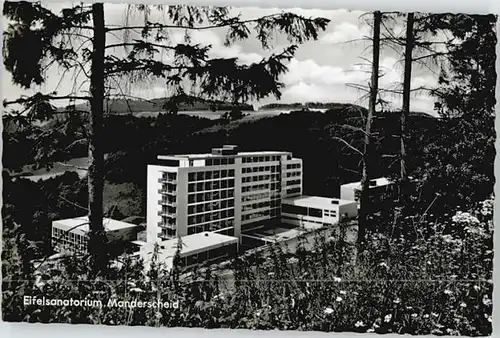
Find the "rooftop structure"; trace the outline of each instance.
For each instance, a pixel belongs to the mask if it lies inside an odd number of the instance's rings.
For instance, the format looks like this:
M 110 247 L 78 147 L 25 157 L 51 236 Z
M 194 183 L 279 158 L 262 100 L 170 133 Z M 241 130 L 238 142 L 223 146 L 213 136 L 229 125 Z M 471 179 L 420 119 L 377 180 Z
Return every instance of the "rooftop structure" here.
M 57 224 L 58 228 L 62 229 L 69 230 L 74 228 L 74 231 L 79 231 L 85 233 L 89 233 L 89 221 L 88 216 L 82 216 L 80 217 L 72 218 L 54 221 L 53 223 Z M 131 228 L 137 228 L 138 225 L 116 220 L 108 218 L 103 218 L 103 224 L 105 231 L 112 231 Z
M 293 202 L 297 205 L 301 205 L 301 204 L 310 206 L 314 206 L 320 208 L 329 208 L 333 205 L 347 205 L 352 204 L 352 201 L 335 198 L 312 196 L 302 195 L 300 196 L 284 199 L 283 203 Z
M 378 178 L 370 180 L 369 185 L 370 188 L 380 187 L 383 186 L 387 186 L 392 184 L 392 182 L 386 178 L 382 177 L 383 178 Z M 358 182 L 354 182 L 345 184 L 342 185 L 342 187 L 358 189 L 361 189 L 361 183 L 359 180 Z

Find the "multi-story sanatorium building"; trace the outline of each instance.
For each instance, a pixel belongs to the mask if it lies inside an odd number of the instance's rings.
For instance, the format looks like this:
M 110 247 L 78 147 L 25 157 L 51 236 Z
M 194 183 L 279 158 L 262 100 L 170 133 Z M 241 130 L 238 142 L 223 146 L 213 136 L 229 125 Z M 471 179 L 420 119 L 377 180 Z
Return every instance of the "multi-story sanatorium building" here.
M 156 242 L 207 231 L 240 238 L 243 231 L 264 223 L 269 220 L 279 219 L 282 199 L 302 195 L 302 159 L 293 158 L 290 152 L 271 151 L 239 152 L 236 146 L 226 146 L 213 149 L 211 153 L 167 156 L 158 156 L 158 164 L 148 165 L 147 180 L 147 242 Z

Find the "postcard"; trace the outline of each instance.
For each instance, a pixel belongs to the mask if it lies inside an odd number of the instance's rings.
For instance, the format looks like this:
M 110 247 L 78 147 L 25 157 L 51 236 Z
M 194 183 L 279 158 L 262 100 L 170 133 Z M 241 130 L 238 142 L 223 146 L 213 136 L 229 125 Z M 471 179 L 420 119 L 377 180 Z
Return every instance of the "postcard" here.
M 292 8 L 224 7 L 210 6 L 6 1 L 3 5 L 3 98 L 2 315 L 5 322 L 49 323 L 238 329 L 479 336 L 492 334 L 493 202 L 495 145 L 496 16 L 492 14 L 400 12 Z

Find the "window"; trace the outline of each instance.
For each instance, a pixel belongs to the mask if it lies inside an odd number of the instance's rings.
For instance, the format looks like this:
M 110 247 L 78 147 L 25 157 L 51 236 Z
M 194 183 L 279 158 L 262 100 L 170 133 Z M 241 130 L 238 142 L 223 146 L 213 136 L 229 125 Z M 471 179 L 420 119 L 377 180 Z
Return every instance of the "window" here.
M 287 204 L 283 204 L 282 207 L 282 212 L 291 214 L 308 215 L 307 208 L 299 206 L 291 205 Z
M 309 216 L 320 218 L 324 217 L 323 216 L 323 213 L 321 209 L 311 208 L 309 208 L 308 211 Z

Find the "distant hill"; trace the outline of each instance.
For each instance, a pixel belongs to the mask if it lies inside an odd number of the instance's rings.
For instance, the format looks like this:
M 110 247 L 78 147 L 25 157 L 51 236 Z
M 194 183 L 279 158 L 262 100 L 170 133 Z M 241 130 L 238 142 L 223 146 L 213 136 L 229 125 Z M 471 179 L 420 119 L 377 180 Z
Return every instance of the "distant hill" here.
M 105 101 L 105 110 L 113 114 L 130 114 L 144 112 L 167 111 L 164 107 L 170 98 L 158 98 L 150 100 L 137 100 L 115 99 L 110 99 Z M 248 104 L 236 105 L 226 102 L 214 102 L 192 97 L 188 97 L 189 103 L 179 103 L 179 111 L 201 111 L 205 110 L 209 111 L 226 111 L 235 108 L 241 109 L 243 111 L 254 111 L 253 106 Z M 81 111 L 89 111 L 91 106 L 87 103 L 76 105 L 74 109 Z
M 340 103 L 330 102 L 325 103 L 319 102 L 307 102 L 305 103 L 273 103 L 264 105 L 259 108 L 259 110 L 268 110 L 285 109 L 289 110 L 312 109 L 335 109 L 342 108 L 348 106 L 355 106 L 357 105 Z
M 366 108 L 355 104 L 330 102 L 325 103 L 319 102 L 308 102 L 306 103 L 273 103 L 264 105 L 259 108 L 259 111 L 266 110 L 277 110 L 281 109 L 286 110 L 297 111 L 311 109 L 326 109 L 328 114 L 337 113 L 341 113 L 351 115 L 359 115 L 360 110 L 364 114 L 366 114 L 367 110 Z M 410 112 L 409 115 L 423 117 L 434 118 L 436 117 L 432 115 L 424 112 Z M 395 111 L 389 111 L 387 112 L 378 112 L 377 116 L 378 115 L 392 114 L 390 115 L 399 114 Z

